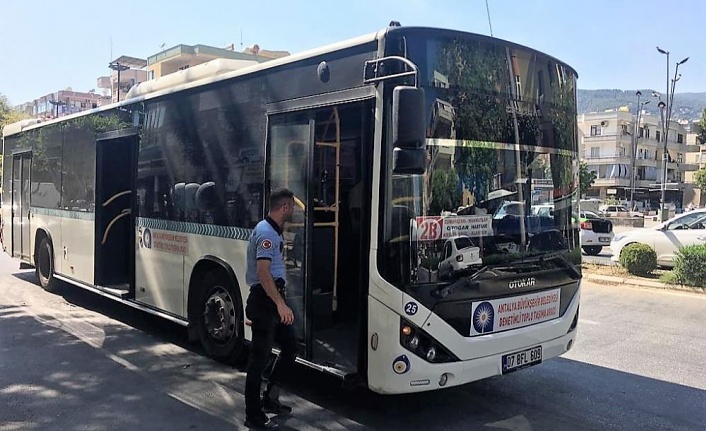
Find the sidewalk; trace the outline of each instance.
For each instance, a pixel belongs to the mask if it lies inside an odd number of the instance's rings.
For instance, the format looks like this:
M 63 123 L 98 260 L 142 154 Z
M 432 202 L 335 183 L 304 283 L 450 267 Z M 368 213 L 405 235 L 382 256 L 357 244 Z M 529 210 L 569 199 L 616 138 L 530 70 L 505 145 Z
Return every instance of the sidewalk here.
M 599 284 L 618 285 L 628 285 L 634 287 L 681 291 L 702 294 L 706 294 L 706 289 L 702 288 L 668 284 L 655 280 L 637 277 L 627 277 L 613 276 L 598 274 L 594 274 L 585 270 L 582 271 L 582 280 Z

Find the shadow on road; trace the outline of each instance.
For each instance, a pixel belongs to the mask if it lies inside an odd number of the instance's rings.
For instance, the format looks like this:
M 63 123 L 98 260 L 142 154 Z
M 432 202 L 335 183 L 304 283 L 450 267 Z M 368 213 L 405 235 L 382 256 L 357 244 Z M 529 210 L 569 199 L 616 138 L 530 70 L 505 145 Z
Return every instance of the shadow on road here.
M 159 421 L 166 416 L 182 425 L 177 429 L 233 429 L 223 418 L 240 414 L 243 407 L 219 392 L 220 387 L 242 395 L 245 376 L 234 369 L 194 354 L 201 352 L 187 341 L 184 328 L 72 286 L 63 284 L 58 295 L 73 306 L 107 316 L 118 322 L 102 325 L 101 349 L 136 366 L 136 371 L 91 353 L 91 338 L 81 341 L 71 334 L 71 326 L 53 325 L 49 318 L 27 316 L 19 307 L 0 308 L 0 370 L 0 400 L 7 423 L 29 421 L 41 427 L 51 423 L 62 429 L 174 429 Z M 529 430 L 622 430 L 651 429 L 690 430 L 701 429 L 706 421 L 706 391 L 567 359 L 559 358 L 517 373 L 434 392 L 389 396 L 375 394 L 363 388 L 341 389 L 341 380 L 301 367 L 287 380 L 288 398 L 295 401 L 296 410 L 293 419 L 280 421 L 290 429 L 301 429 L 298 424 L 305 423 L 308 429 L 462 430 L 488 429 Z M 129 382 L 140 388 L 140 379 L 156 379 L 157 375 L 173 377 L 167 385 L 135 393 L 126 389 Z M 189 351 L 160 353 L 160 345 L 175 344 Z M 16 278 L 34 283 L 33 274 L 15 273 Z M 349 419 L 350 423 L 343 423 L 333 416 Z M 27 388 L 26 381 L 39 381 Z

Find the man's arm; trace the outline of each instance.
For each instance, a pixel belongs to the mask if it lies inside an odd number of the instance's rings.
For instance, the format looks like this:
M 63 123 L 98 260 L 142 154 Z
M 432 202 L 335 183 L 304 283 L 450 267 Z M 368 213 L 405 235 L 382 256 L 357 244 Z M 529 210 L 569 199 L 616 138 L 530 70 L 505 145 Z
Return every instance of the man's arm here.
M 279 315 L 283 324 L 290 325 L 294 322 L 294 318 L 292 310 L 288 307 L 277 288 L 270 272 L 271 261 L 268 259 L 257 259 L 257 273 L 258 279 L 269 298 L 276 304 Z

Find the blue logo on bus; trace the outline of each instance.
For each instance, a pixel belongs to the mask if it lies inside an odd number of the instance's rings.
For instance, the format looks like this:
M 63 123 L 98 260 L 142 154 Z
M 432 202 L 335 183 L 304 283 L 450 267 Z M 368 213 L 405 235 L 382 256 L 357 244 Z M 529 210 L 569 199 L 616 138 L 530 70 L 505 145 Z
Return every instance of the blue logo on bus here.
M 492 305 L 488 302 L 482 302 L 476 309 L 472 317 L 472 323 L 473 327 L 477 333 L 485 333 L 493 331 L 494 323 L 494 310 Z

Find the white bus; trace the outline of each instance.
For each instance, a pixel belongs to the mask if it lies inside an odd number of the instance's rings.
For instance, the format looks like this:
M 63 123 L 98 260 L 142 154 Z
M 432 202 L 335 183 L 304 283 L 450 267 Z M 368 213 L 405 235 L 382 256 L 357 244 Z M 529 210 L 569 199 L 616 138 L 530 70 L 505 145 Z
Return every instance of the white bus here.
M 571 214 L 577 211 L 576 71 L 556 59 L 512 42 L 456 31 L 394 26 L 369 35 L 269 62 L 217 60 L 135 86 L 121 102 L 43 123 L 29 120 L 3 128 L 3 250 L 35 268 L 41 286 L 52 291 L 58 279 L 185 326 L 211 357 L 225 362 L 236 360 L 252 337 L 243 305 L 250 289 L 245 283 L 246 249 L 251 230 L 265 213 L 267 192 L 279 186 L 295 191 L 299 209 L 285 229 L 288 299 L 295 313 L 302 363 L 380 393 L 416 392 L 458 385 L 534 365 L 568 351 L 576 338 L 580 291 L 580 245 Z M 532 195 L 539 178 L 556 206 L 551 217 L 534 216 Z M 513 212 L 493 217 L 504 201 L 513 202 Z M 439 272 L 439 263 L 451 259 L 456 263 Z

